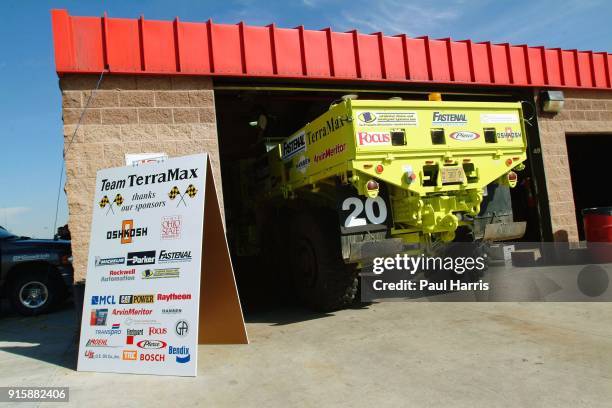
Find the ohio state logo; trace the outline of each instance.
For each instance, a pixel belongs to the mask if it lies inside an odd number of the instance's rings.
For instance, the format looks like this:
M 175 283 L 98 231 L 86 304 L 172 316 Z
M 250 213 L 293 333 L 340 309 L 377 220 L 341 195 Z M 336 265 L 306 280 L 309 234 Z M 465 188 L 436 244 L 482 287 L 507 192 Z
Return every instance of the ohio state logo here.
M 386 133 L 358 132 L 359 145 L 387 145 L 391 144 L 391 138 L 390 133 Z

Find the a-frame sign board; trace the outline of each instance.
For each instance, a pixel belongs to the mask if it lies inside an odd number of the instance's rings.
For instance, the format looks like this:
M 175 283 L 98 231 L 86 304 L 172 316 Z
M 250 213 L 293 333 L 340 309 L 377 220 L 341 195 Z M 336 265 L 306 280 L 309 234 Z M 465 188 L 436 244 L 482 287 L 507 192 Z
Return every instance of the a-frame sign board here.
M 197 344 L 244 344 L 248 342 L 210 163 L 206 153 L 169 159 L 163 162 L 137 167 L 124 167 L 100 170 L 97 176 L 79 351 L 78 370 L 146 374 L 195 376 L 197 372 Z

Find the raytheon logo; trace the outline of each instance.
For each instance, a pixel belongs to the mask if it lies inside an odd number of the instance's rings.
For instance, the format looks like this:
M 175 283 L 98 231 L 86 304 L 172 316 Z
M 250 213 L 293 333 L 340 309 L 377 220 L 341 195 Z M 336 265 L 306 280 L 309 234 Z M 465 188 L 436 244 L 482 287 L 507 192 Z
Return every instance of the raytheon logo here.
M 141 265 L 154 264 L 156 256 L 156 251 L 143 251 L 139 252 L 129 252 L 127 256 L 127 266 L 136 266 Z
M 121 244 L 129 244 L 133 242 L 133 238 L 147 236 L 147 228 L 134 228 L 134 220 L 123 220 L 122 223 L 121 230 L 107 231 L 106 236 L 107 240 L 121 239 Z

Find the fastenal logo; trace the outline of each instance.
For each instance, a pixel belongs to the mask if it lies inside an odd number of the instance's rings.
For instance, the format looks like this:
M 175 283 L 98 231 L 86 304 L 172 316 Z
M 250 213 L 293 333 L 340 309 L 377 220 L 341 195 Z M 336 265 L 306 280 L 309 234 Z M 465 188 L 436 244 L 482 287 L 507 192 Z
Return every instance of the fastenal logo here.
M 193 296 L 189 293 L 184 293 L 180 294 L 174 293 L 164 294 L 158 293 L 157 296 L 157 300 L 160 301 L 164 301 L 168 302 L 170 301 L 187 300 L 191 300 Z
M 474 140 L 480 137 L 480 135 L 476 133 L 468 131 L 460 131 L 458 132 L 454 132 L 449 135 L 449 137 L 455 140 L 460 141 L 469 141 Z
M 170 252 L 165 250 L 161 250 L 159 256 L 159 263 L 178 262 L 188 262 L 192 260 L 191 251 L 174 251 Z
M 170 240 L 179 239 L 181 235 L 182 217 L 178 215 L 173 216 L 168 216 L 162 217 L 161 222 L 161 230 L 160 234 L 162 240 Z
M 121 244 L 128 244 L 132 243 L 134 237 L 142 237 L 147 236 L 147 228 L 135 228 L 133 220 L 123 220 L 122 223 L 121 230 L 107 231 L 106 236 L 106 240 L 121 239 Z
M 156 251 L 142 251 L 138 252 L 129 252 L 127 255 L 127 266 L 136 266 L 141 265 L 154 264 L 156 256 Z
M 187 335 L 189 331 L 189 326 L 186 320 L 179 320 L 175 325 L 175 332 L 179 337 L 183 337 Z
M 305 152 L 307 148 L 305 136 L 305 132 L 300 132 L 282 143 L 282 159 L 287 160 L 301 152 Z
M 170 355 L 174 355 L 175 357 L 175 361 L 178 363 L 186 363 L 190 361 L 190 355 L 189 348 L 185 346 L 177 347 L 169 346 L 168 349 L 168 354 Z
M 119 257 L 103 258 L 96 256 L 95 259 L 95 265 L 96 267 L 101 266 L 108 266 L 115 265 L 124 264 L 125 260 L 125 257 Z
M 119 299 L 119 303 L 122 304 L 143 304 L 154 303 L 154 296 L 153 294 L 149 295 L 145 295 L 120 295 Z
M 148 279 L 169 278 L 179 278 L 180 274 L 179 268 L 164 268 L 162 269 L 148 269 L 142 272 L 142 279 Z
M 437 125 L 463 125 L 467 123 L 466 113 L 449 113 L 433 112 L 432 124 Z
M 358 131 L 358 137 L 359 145 L 391 145 L 391 137 L 390 133 L 380 132 L 376 133 L 372 132 Z

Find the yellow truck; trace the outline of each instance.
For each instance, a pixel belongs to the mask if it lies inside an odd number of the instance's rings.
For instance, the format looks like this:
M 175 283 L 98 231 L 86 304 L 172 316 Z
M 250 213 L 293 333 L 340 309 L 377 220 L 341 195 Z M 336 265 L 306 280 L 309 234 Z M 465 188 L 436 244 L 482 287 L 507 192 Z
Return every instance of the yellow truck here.
M 418 251 L 428 251 L 437 244 L 456 240 L 458 231 L 470 233 L 474 218 L 480 213 L 483 193 L 491 183 L 514 188 L 517 182 L 516 171 L 523 170 L 527 147 L 521 104 L 505 102 L 447 102 L 434 97 L 427 101 L 377 100 L 345 98 L 331 105 L 329 110 L 282 141 L 268 146 L 266 155 L 250 166 L 245 167 L 248 179 L 258 178 L 252 203 L 257 215 L 257 226 L 253 229 L 269 268 L 278 272 L 279 280 L 285 277 L 303 303 L 318 310 L 331 310 L 343 307 L 352 301 L 356 293 L 359 269 L 375 257 Z

